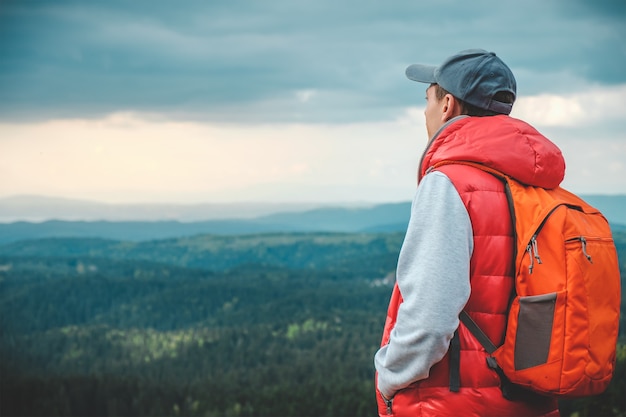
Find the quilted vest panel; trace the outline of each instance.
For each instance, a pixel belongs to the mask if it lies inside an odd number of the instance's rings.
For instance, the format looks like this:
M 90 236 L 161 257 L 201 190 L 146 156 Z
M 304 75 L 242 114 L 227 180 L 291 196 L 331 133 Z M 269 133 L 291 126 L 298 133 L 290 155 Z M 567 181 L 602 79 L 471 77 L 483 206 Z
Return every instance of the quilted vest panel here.
M 457 190 L 469 214 L 474 235 L 474 248 L 470 268 L 471 294 L 465 309 L 496 344 L 501 343 L 505 333 L 507 309 L 513 288 L 513 231 L 503 184 L 496 178 L 475 168 L 459 165 L 448 165 L 437 168 L 449 177 Z M 486 365 L 486 353 L 480 344 L 461 323 L 459 330 L 461 349 L 460 369 L 461 389 L 457 394 L 449 391 L 449 354 L 431 368 L 429 378 L 415 383 L 395 395 L 392 415 L 399 416 L 463 415 L 468 416 L 529 416 L 558 415 L 556 400 L 548 400 L 540 404 L 530 404 L 508 401 L 501 395 L 499 378 L 495 372 Z M 393 327 L 402 297 L 397 286 L 395 286 L 389 307 L 381 344 L 386 344 Z M 383 401 L 379 398 L 379 415 L 388 415 Z

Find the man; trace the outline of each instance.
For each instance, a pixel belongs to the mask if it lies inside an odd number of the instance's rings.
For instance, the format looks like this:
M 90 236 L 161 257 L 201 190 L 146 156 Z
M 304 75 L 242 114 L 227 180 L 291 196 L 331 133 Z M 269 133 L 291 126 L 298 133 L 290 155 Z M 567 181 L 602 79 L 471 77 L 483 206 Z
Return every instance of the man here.
M 504 338 L 507 308 L 514 286 L 513 247 L 513 229 L 503 183 L 491 174 L 467 165 L 455 164 L 433 167 L 439 162 L 448 160 L 476 162 L 500 170 L 524 183 L 550 188 L 559 185 L 564 176 L 565 164 L 559 148 L 527 124 L 509 116 L 516 94 L 516 81 L 510 69 L 494 53 L 481 50 L 465 50 L 447 59 L 438 67 L 415 64 L 408 67 L 405 73 L 409 79 L 427 84 L 425 116 L 429 142 L 418 167 L 418 187 L 412 204 L 410 220 L 397 265 L 397 278 L 389 306 L 381 347 L 374 357 L 379 415 L 412 416 L 559 416 L 556 401 L 548 398 L 531 401 L 512 401 L 503 397 L 498 374 L 486 364 L 487 354 L 481 345 L 459 321 L 459 313 L 464 309 L 497 345 Z M 451 360 L 457 360 L 458 367 L 451 366 Z

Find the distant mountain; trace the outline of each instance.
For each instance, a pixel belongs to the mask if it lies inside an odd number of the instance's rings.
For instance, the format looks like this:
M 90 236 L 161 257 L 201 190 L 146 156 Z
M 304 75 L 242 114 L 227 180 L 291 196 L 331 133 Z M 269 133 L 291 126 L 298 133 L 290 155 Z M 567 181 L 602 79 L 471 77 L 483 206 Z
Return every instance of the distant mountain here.
M 66 221 L 52 220 L 39 223 L 27 222 L 19 222 L 4 224 L 0 224 L 0 244 L 22 240 L 65 237 L 98 238 L 127 241 L 138 241 L 173 238 L 203 234 L 217 234 L 222 235 L 239 234 L 262 233 L 277 231 L 292 231 L 281 225 L 261 224 L 246 220 L 227 220 L 185 223 L 174 221 L 136 222 L 124 221 L 120 222 L 98 221 L 89 222 L 79 221 Z
M 254 218 L 279 212 L 304 211 L 329 205 L 310 203 L 274 203 L 252 202 L 229 203 L 181 204 L 111 204 L 82 200 L 39 196 L 19 195 L 10 197 L 0 198 L 0 223 L 6 223 L 19 221 L 40 222 L 51 220 L 80 221 L 181 221 L 185 222 L 224 219 L 241 219 Z
M 265 204 L 247 208 L 237 205 L 232 205 L 232 212 L 223 218 L 202 221 L 186 222 L 178 220 L 130 221 L 72 221 L 50 220 L 39 223 L 22 221 L 10 223 L 0 223 L 0 244 L 22 240 L 56 237 L 88 237 L 130 241 L 141 241 L 172 238 L 205 234 L 222 235 L 295 232 L 394 232 L 405 230 L 410 216 L 410 202 L 383 204 L 367 207 L 323 207 L 297 210 L 297 205 L 288 206 Z M 626 195 L 588 195 L 584 197 L 589 203 L 602 211 L 610 222 L 613 230 L 626 230 Z M 28 200 L 14 199 L 0 199 L 0 218 L 4 214 L 16 215 L 15 208 L 21 206 L 28 213 Z M 72 206 L 76 210 L 94 209 L 102 206 L 94 203 L 82 205 L 69 201 L 69 205 L 51 206 L 59 208 Z M 200 206 L 171 206 L 177 209 L 171 212 L 173 218 L 180 217 L 186 208 L 190 212 L 201 209 Z M 271 212 L 267 214 L 249 217 L 255 209 L 257 213 Z M 138 214 L 140 208 L 133 206 L 131 212 Z M 123 206 L 115 206 L 121 215 Z M 219 210 L 226 210 L 229 205 L 222 205 Z M 220 211 L 212 205 L 214 215 Z M 159 206 L 162 211 L 167 206 Z M 144 206 L 146 210 L 153 206 Z M 150 212 L 156 216 L 157 211 Z
M 410 213 L 410 203 L 398 203 L 382 204 L 366 208 L 347 208 L 343 207 L 331 208 L 322 208 L 300 212 L 284 213 L 279 213 L 258 218 L 256 222 L 260 224 L 280 224 L 292 230 L 307 231 L 326 231 L 349 232 L 358 232 L 366 230 L 381 229 L 380 231 L 397 230 L 406 230 Z
M 252 219 L 237 219 L 213 220 L 200 222 L 158 221 L 151 222 L 67 221 L 52 220 L 39 223 L 28 222 L 0 223 L 0 244 L 24 240 L 58 237 L 87 237 L 129 241 L 141 241 L 207 234 L 223 235 L 289 232 L 360 232 L 364 231 L 375 232 L 402 231 L 406 229 L 410 210 L 410 203 L 382 204 L 371 208 L 325 208 L 293 213 L 279 213 Z

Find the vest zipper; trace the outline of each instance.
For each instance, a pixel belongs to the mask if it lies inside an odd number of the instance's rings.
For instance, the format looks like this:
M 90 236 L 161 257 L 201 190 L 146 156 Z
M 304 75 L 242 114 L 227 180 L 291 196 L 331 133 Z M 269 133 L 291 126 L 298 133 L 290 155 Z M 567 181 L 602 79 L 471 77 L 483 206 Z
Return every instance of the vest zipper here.
M 392 406 L 393 402 L 393 398 L 389 399 L 388 399 L 381 393 L 380 392 L 381 397 L 383 400 L 386 406 L 386 411 L 387 415 L 393 415 Z

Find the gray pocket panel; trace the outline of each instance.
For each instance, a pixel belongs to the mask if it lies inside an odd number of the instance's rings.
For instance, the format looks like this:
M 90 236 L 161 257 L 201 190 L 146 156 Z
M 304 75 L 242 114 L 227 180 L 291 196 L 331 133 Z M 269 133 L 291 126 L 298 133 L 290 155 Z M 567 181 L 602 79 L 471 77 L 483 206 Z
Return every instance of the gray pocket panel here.
M 520 297 L 519 302 L 520 304 L 515 349 L 515 370 L 521 370 L 543 364 L 547 362 L 554 319 L 554 315 L 557 293 L 552 293 L 535 296 Z

